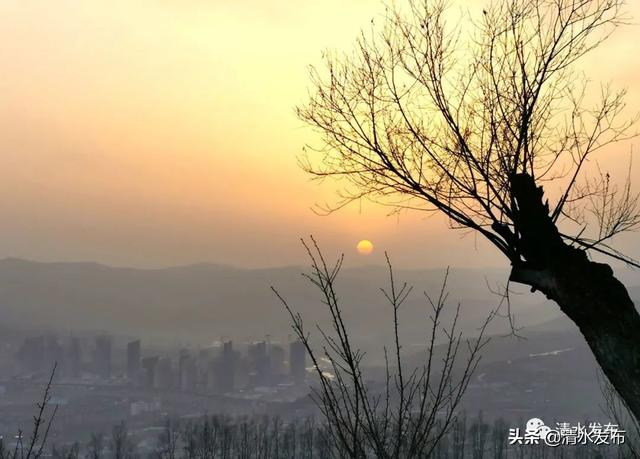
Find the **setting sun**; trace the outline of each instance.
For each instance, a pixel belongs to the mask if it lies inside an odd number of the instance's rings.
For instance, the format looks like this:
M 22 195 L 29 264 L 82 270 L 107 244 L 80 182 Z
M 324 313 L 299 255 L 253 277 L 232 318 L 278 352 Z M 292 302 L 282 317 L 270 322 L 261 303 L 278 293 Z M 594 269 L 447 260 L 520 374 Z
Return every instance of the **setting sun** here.
M 371 241 L 365 239 L 358 242 L 357 247 L 356 247 L 359 254 L 364 255 L 368 255 L 372 253 L 374 247 Z

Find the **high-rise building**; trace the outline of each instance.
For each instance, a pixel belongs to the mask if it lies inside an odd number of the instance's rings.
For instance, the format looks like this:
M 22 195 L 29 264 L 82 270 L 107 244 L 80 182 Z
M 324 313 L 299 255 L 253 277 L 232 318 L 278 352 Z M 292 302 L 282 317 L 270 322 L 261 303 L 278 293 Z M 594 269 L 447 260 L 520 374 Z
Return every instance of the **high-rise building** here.
M 233 348 L 232 340 L 222 343 L 222 348 L 220 354 L 214 363 L 214 390 L 218 393 L 225 393 L 232 392 L 235 387 L 235 369 L 236 357 Z
M 69 340 L 69 347 L 67 352 L 66 367 L 66 371 L 68 376 L 72 378 L 79 378 L 81 374 L 82 360 L 82 350 L 80 340 L 78 337 L 71 336 Z
M 127 344 L 127 377 L 131 383 L 137 383 L 139 379 L 140 372 L 141 366 L 141 344 L 140 340 L 135 340 Z
M 285 359 L 285 351 L 283 347 L 279 345 L 271 345 L 270 352 L 270 358 L 271 372 L 273 376 L 279 379 L 285 374 L 285 369 L 284 365 Z
M 63 347 L 61 346 L 57 336 L 53 335 L 48 335 L 45 340 L 45 368 L 53 368 L 54 364 L 58 366 L 58 369 L 62 370 L 65 366 L 65 353 Z
M 106 379 L 111 377 L 112 363 L 112 340 L 110 336 L 106 335 L 102 335 L 97 337 L 96 338 L 96 346 L 94 358 L 94 363 L 96 374 L 101 377 Z
M 250 367 L 250 373 L 252 382 L 254 386 L 265 386 L 271 384 L 271 371 L 269 359 L 267 352 L 267 346 L 265 341 L 261 341 L 249 345 L 248 352 Z
M 175 388 L 176 379 L 172 362 L 170 358 L 166 356 L 159 358 L 157 365 L 156 374 L 156 379 L 154 387 L 161 389 L 171 389 Z
M 204 387 L 212 391 L 214 390 L 214 382 L 212 365 L 213 357 L 213 351 L 209 348 L 200 348 L 195 352 L 195 356 L 197 372 L 197 381 L 196 385 L 199 386 Z
M 43 336 L 39 336 L 35 337 L 26 338 L 16 354 L 16 358 L 21 365 L 23 370 L 31 372 L 39 372 L 45 370 L 45 340 Z
M 180 390 L 188 392 L 196 390 L 197 378 L 197 366 L 195 357 L 187 350 L 183 350 L 180 354 L 178 372 L 179 386 Z
M 155 356 L 142 359 L 142 368 L 144 372 L 144 386 L 150 389 L 155 388 L 157 384 L 157 369 L 158 365 L 159 357 Z
M 305 346 L 301 341 L 297 340 L 298 341 L 291 342 L 289 346 L 289 358 L 290 374 L 293 380 L 297 384 L 302 384 L 305 382 L 306 370 L 306 350 Z

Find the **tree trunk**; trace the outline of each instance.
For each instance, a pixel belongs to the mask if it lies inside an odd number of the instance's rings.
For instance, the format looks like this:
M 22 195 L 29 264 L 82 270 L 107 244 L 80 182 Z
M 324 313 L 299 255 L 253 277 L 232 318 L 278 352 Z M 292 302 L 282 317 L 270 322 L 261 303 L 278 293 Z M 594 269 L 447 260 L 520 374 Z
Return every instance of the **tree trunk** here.
M 578 326 L 603 371 L 636 418 L 640 419 L 640 317 L 624 285 L 613 276 L 613 272 L 609 265 L 590 261 L 584 251 L 568 245 L 562 239 L 549 215 L 548 203 L 543 203 L 543 192 L 527 174 L 518 174 L 511 179 L 514 201 L 514 221 L 517 256 L 512 262 L 511 281 L 530 285 L 533 291 L 538 290 L 557 303 L 562 311 Z

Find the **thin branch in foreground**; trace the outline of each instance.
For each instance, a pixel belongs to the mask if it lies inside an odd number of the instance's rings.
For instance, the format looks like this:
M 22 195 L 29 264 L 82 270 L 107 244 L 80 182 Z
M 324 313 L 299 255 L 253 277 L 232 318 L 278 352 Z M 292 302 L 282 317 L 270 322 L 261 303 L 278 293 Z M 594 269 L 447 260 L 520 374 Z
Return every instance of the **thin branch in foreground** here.
M 350 457 L 407 458 L 429 457 L 454 423 L 459 405 L 480 359 L 480 352 L 489 340 L 485 336 L 486 327 L 495 315 L 495 311 L 480 325 L 477 338 L 464 340 L 457 328 L 460 308 L 457 304 L 454 317 L 448 326 L 443 326 L 442 317 L 448 298 L 447 286 L 448 269 L 436 298 L 424 293 L 429 307 L 425 362 L 417 368 L 408 368 L 404 358 L 401 336 L 400 315 L 401 307 L 413 291 L 411 286 L 396 280 L 390 258 L 386 256 L 389 286 L 380 289 L 391 310 L 390 320 L 393 330 L 393 345 L 390 352 L 385 346 L 385 377 L 382 390 L 374 391 L 366 381 L 363 365 L 364 353 L 354 345 L 336 292 L 335 283 L 343 262 L 343 255 L 332 265 L 327 263 L 315 239 L 311 237 L 310 242 L 302 241 L 311 261 L 311 272 L 303 275 L 321 292 L 322 302 L 329 314 L 331 321 L 330 332 L 316 325 L 321 339 L 320 351 L 311 343 L 311 336 L 305 327 L 302 317 L 273 286 L 272 289 L 289 314 L 295 335 L 305 346 L 318 378 L 318 386 L 312 389 L 312 397 L 327 422 L 329 433 L 341 450 Z M 321 358 L 328 360 L 332 375 L 328 374 L 321 363 Z

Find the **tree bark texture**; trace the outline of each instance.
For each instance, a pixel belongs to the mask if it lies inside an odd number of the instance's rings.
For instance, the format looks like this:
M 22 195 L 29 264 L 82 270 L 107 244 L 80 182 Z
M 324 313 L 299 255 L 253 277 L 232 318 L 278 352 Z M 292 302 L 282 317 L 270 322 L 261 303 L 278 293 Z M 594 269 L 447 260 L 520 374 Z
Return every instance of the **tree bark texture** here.
M 578 326 L 603 371 L 636 418 L 640 419 L 640 317 L 624 285 L 615 277 L 609 265 L 589 260 L 585 251 L 571 246 L 563 240 L 549 214 L 548 203 L 543 202 L 543 189 L 536 185 L 532 177 L 526 174 L 518 174 L 511 178 L 512 192 L 514 199 L 514 239 L 517 256 L 512 260 L 511 281 L 528 285 L 534 290 L 538 290 L 557 303 L 562 311 Z

